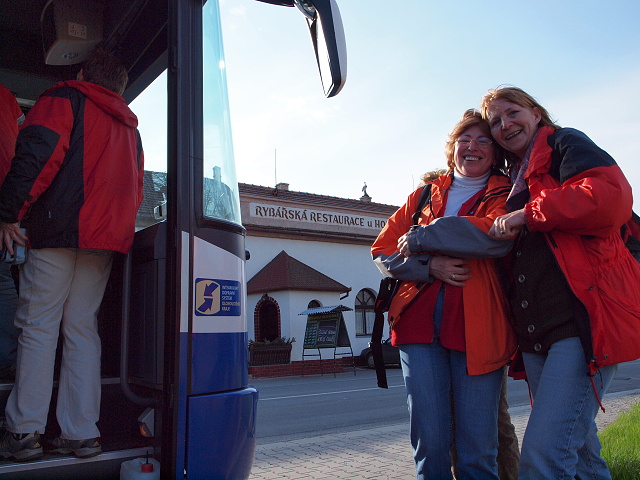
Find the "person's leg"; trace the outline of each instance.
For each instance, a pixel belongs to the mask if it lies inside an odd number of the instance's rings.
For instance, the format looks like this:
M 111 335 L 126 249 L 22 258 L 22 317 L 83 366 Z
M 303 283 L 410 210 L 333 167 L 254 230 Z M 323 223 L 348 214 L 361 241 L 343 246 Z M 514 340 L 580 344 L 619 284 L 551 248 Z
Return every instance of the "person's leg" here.
M 600 454 L 601 446 L 597 433 L 597 427 L 595 421 L 599 406 L 594 406 L 593 420 L 589 429 L 585 443 L 578 451 L 577 478 L 582 480 L 593 479 L 610 478 L 610 473 L 606 462 Z M 599 397 L 602 399 L 608 390 L 610 384 L 618 369 L 618 364 L 600 369 L 594 378 L 594 383 L 598 392 Z
M 526 370 L 533 398 L 533 407 L 523 440 L 519 476 L 520 480 L 533 479 L 575 479 L 579 469 L 583 473 L 582 461 L 579 457 L 599 457 L 599 446 L 594 445 L 593 438 L 595 431 L 594 421 L 599 405 L 588 374 L 583 351 L 580 341 L 576 336 L 553 343 L 547 355 L 523 354 Z M 617 366 L 601 368 L 602 376 L 600 381 L 600 374 L 594 379 L 598 394 L 602 398 Z M 601 459 L 591 465 L 591 475 L 579 478 L 607 479 L 611 478 L 605 462 Z
M 11 271 L 11 264 L 0 261 L 0 377 L 13 376 L 15 368 L 19 330 L 15 327 L 14 321 L 18 298 L 14 280 Z
M 400 346 L 401 363 L 405 382 L 410 419 L 410 433 L 416 467 L 417 480 L 435 479 L 452 479 L 451 462 L 449 451 L 452 444 L 451 426 L 450 377 L 449 358 L 447 350 L 441 347 L 438 343 L 432 344 L 413 344 Z
M 63 335 L 63 353 L 61 367 L 57 407 L 57 417 L 62 431 L 61 438 L 72 440 L 83 440 L 99 437 L 100 433 L 96 425 L 99 418 L 101 392 L 100 369 L 101 344 L 98 329 L 97 315 L 111 270 L 112 251 L 75 249 L 77 253 L 73 278 L 69 294 L 64 309 L 61 331 Z
M 15 322 L 20 331 L 15 385 L 8 399 L 5 412 L 7 429 L 13 433 L 28 433 L 37 432 L 44 433 L 51 396 L 55 358 L 60 323 L 64 306 L 71 282 L 75 255 L 71 249 L 56 248 L 54 249 L 32 249 L 29 253 L 29 260 L 22 266 L 20 279 L 21 283 L 19 301 Z
M 498 480 L 498 468 L 496 459 L 498 450 L 498 407 L 503 375 L 503 369 L 481 375 L 467 375 L 467 367 L 466 356 L 464 352 L 450 351 L 451 360 L 453 395 L 453 410 L 455 415 L 456 433 L 455 443 L 457 448 L 458 458 L 456 466 L 456 480 L 481 480 L 485 479 Z
M 508 367 L 504 367 L 503 380 L 500 396 L 498 415 L 498 453 L 497 457 L 498 469 L 498 473 L 501 480 L 516 480 L 518 475 L 518 466 L 520 458 L 520 451 L 517 437 L 514 426 L 511 421 L 510 415 L 508 409 L 509 407 L 507 399 L 507 375 Z

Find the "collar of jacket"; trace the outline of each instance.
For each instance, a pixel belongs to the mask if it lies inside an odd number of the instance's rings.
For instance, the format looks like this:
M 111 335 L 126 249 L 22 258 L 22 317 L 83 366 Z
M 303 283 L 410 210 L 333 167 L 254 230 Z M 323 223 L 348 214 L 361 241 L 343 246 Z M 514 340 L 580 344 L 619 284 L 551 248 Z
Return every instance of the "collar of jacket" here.
M 549 144 L 548 139 L 557 130 L 552 127 L 544 126 L 539 129 L 535 139 L 533 148 L 531 152 L 528 167 L 524 178 L 527 179 L 534 173 L 539 174 L 547 173 L 549 170 L 551 162 L 549 161 L 551 157 L 552 148 Z

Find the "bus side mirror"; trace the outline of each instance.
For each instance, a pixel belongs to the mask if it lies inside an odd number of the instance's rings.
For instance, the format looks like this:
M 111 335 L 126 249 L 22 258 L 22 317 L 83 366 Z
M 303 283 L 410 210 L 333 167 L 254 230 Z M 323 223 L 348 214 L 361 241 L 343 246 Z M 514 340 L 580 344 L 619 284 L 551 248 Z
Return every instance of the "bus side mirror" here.
M 305 16 L 311 36 L 324 90 L 326 97 L 332 97 L 338 94 L 346 82 L 347 68 L 347 59 L 345 37 L 340 12 L 335 0 L 294 0 L 294 4 Z
M 332 97 L 338 94 L 346 82 L 347 68 L 347 59 L 345 37 L 340 12 L 335 0 L 257 0 L 266 3 L 285 6 L 296 6 L 305 16 L 311 36 L 323 87 L 326 97 Z

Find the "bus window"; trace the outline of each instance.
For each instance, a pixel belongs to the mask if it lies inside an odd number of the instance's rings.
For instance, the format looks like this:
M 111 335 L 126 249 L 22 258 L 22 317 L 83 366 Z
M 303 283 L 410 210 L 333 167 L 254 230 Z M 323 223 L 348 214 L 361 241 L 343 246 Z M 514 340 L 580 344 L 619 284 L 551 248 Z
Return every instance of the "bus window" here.
M 143 202 L 136 219 L 136 231 L 145 228 L 166 219 L 167 185 L 167 77 L 165 70 L 138 96 L 131 103 L 131 108 L 138 118 L 139 123 L 138 128 L 141 135 L 144 152 L 145 163 L 144 192 Z
M 207 217 L 241 224 L 239 202 L 239 194 L 237 185 L 228 106 L 224 56 L 221 32 L 216 26 L 220 23 L 218 8 L 216 2 L 208 2 L 204 5 L 202 14 L 203 24 L 203 135 L 204 147 L 203 170 L 203 214 Z

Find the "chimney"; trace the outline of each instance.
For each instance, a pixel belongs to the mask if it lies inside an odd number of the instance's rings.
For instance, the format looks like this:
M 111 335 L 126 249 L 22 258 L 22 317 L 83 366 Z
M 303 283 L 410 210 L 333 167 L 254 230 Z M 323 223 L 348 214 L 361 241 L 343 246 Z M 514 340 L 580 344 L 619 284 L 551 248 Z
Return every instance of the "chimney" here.
M 276 185 L 276 190 L 281 191 L 289 191 L 289 184 L 287 183 L 281 182 Z

